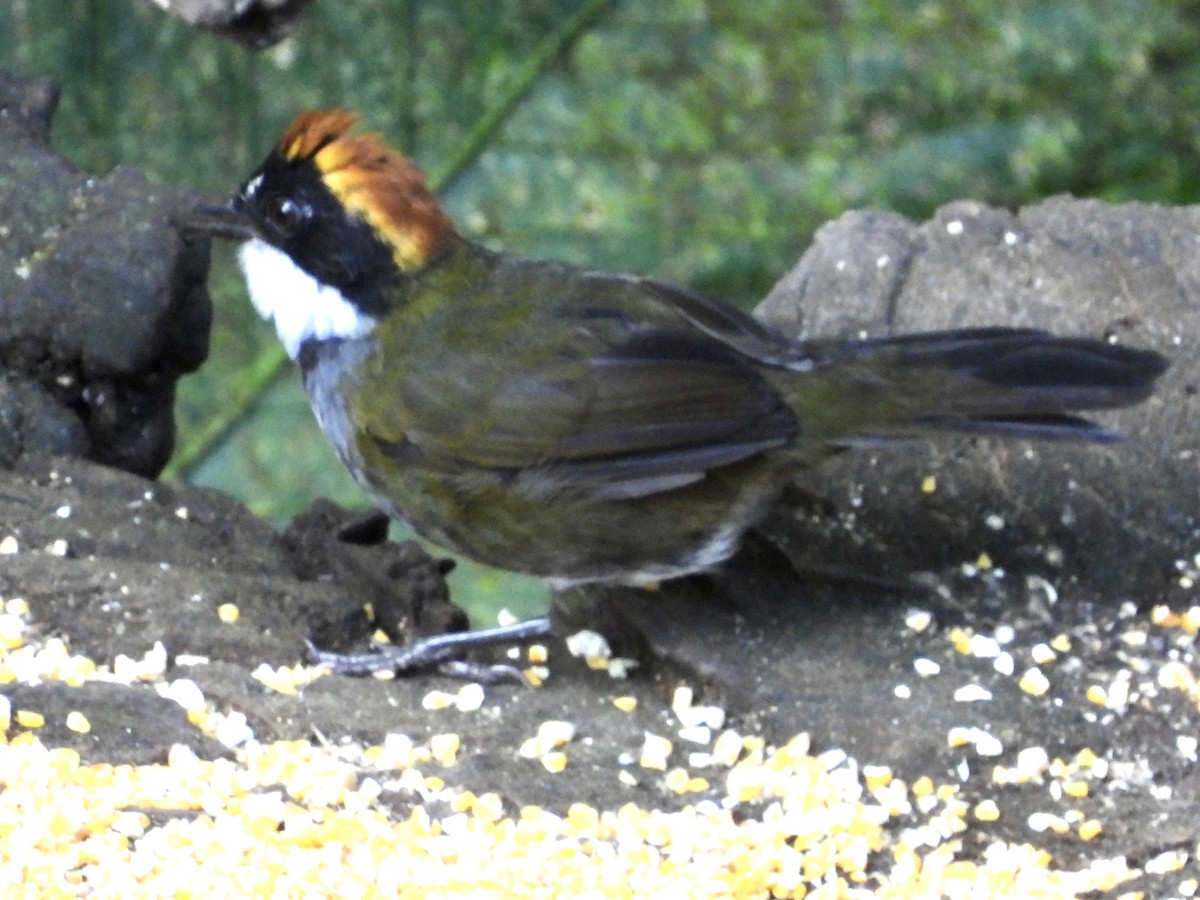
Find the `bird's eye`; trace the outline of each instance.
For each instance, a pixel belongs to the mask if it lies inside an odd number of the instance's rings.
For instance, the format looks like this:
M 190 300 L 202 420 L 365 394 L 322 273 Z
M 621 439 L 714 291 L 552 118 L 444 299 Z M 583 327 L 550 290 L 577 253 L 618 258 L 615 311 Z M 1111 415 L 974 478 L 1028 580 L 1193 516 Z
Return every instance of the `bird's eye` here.
M 284 236 L 291 235 L 307 217 L 309 211 L 307 207 L 289 198 L 274 198 L 266 204 L 264 212 L 268 222 Z

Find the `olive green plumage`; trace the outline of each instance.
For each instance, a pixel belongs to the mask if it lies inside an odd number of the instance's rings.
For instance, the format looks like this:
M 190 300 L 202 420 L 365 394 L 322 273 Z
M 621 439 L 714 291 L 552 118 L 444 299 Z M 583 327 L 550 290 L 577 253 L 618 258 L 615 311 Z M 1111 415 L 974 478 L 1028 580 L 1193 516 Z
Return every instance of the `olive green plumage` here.
M 241 261 L 253 301 L 300 363 L 317 418 L 342 460 L 386 510 L 435 542 L 493 566 L 530 573 L 559 585 L 583 581 L 651 582 L 713 567 L 733 552 L 744 530 L 760 520 L 792 474 L 855 444 L 941 430 L 1101 440 L 1113 435 L 1071 413 L 1127 405 L 1145 398 L 1167 363 L 1157 354 L 1084 338 L 1061 338 L 1030 330 L 978 329 L 857 341 L 792 342 L 735 309 L 661 281 L 497 255 L 459 236 L 415 167 L 373 135 L 351 133 L 354 115 L 341 110 L 317 110 L 300 115 L 219 218 L 218 233 L 242 239 Z
M 337 383 L 352 424 L 347 463 L 385 507 L 437 543 L 494 566 L 527 572 L 560 584 L 593 579 L 643 583 L 713 566 L 735 549 L 740 533 L 760 519 L 792 473 L 857 442 L 947 429 L 1104 440 L 1110 434 L 1068 414 L 1070 410 L 1124 405 L 1145 397 L 1163 364 L 1154 354 L 1085 339 L 1066 339 L 1024 330 L 981 329 L 876 341 L 792 344 L 735 310 L 663 282 L 500 256 L 456 236 L 426 271 L 402 278 L 389 290 L 389 312 L 368 340 L 373 349 Z

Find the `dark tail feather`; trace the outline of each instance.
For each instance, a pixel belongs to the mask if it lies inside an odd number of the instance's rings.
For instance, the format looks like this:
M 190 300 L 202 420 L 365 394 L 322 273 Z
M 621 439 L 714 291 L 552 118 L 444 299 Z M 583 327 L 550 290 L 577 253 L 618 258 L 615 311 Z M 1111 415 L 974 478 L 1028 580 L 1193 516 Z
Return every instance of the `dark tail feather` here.
M 1097 442 L 1114 442 L 1122 439 L 1122 434 L 1085 418 L 1065 415 L 1030 416 L 1017 418 L 993 417 L 964 418 L 929 416 L 918 421 L 922 426 L 934 429 L 995 436 L 1049 440 L 1081 440 Z
M 1169 365 L 1161 354 L 1087 338 L 1059 337 L 1036 330 L 987 328 L 938 332 L 868 340 L 841 347 L 823 361 L 838 370 L 857 372 L 856 382 L 867 409 L 865 437 L 888 437 L 932 428 L 1033 438 L 1061 438 L 1100 441 L 1114 440 L 1120 435 L 1072 413 L 1122 407 L 1145 400 L 1153 391 L 1155 381 Z M 883 421 L 882 430 L 872 426 Z

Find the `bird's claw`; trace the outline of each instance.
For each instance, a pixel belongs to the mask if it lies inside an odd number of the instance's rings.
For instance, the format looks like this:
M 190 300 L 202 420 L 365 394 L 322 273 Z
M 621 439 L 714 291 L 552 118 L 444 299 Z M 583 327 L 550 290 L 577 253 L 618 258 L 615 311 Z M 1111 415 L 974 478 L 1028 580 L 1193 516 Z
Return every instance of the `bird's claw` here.
M 509 680 L 524 682 L 525 678 L 517 668 L 509 665 L 477 663 L 459 658 L 466 650 L 502 643 L 523 643 L 549 636 L 552 632 L 549 618 L 543 617 L 514 624 L 472 631 L 447 633 L 424 638 L 404 646 L 389 646 L 364 653 L 342 653 L 318 647 L 310 637 L 306 641 L 306 656 L 312 664 L 328 666 L 337 675 L 363 676 L 381 672 L 392 672 L 398 675 L 433 669 L 444 675 L 491 684 Z

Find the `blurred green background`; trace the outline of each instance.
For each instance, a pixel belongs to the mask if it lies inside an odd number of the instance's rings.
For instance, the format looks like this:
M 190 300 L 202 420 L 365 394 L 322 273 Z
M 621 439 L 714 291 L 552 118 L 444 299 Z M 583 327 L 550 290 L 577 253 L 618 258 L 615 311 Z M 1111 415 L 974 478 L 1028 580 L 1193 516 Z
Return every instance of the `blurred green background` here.
M 117 164 L 140 167 L 159 180 L 220 196 L 234 190 L 298 110 L 319 105 L 349 105 L 425 168 L 461 227 L 498 249 L 662 275 L 749 306 L 796 261 L 821 223 L 854 206 L 888 207 L 921 219 L 946 200 L 970 197 L 1010 207 L 1063 191 L 1115 201 L 1195 202 L 1200 192 L 1200 3 L 1138 0 L 1035 2 L 851 0 L 811 3 L 794 0 L 406 0 L 314 1 L 291 36 L 265 53 L 251 51 L 179 24 L 139 0 L 0 0 L 0 66 L 21 75 L 50 75 L 64 86 L 53 144 L 80 167 L 101 174 Z M 167 476 L 225 489 L 280 525 L 318 495 L 366 505 L 315 429 L 296 375 L 245 299 L 230 252 L 215 255 L 211 284 L 217 308 L 212 360 L 181 386 L 178 453 Z M 462 566 L 453 590 L 480 620 L 498 603 L 527 614 L 545 599 L 539 586 L 515 577 Z

